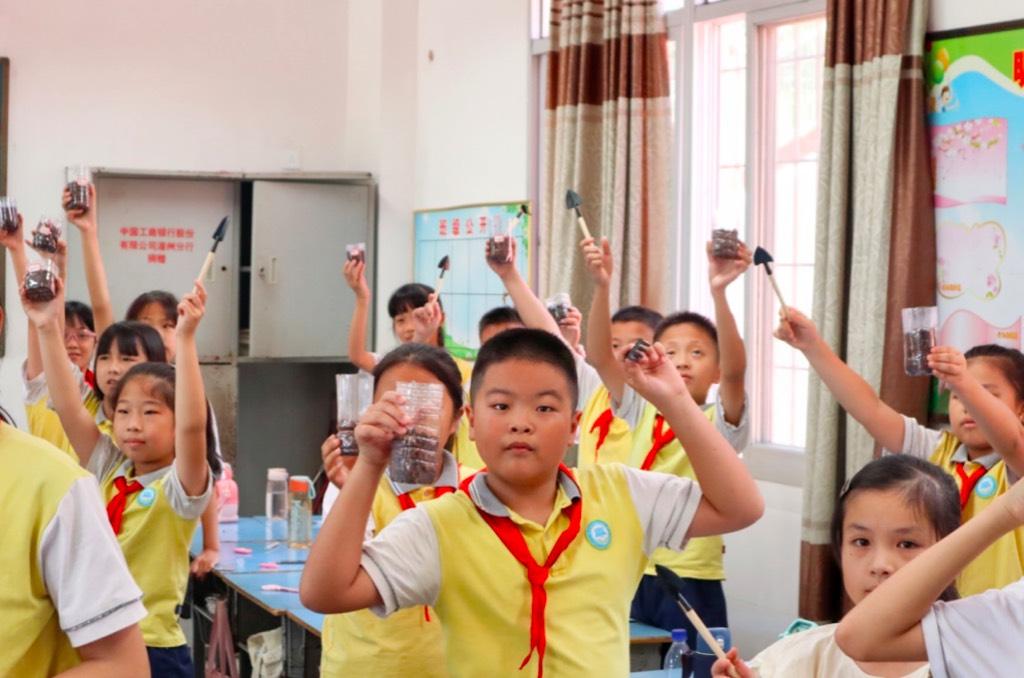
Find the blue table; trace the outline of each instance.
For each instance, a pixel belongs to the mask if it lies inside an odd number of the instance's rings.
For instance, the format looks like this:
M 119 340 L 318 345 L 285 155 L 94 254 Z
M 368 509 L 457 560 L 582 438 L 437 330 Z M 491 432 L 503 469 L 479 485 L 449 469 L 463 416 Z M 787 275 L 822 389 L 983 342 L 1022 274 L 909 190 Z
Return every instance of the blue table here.
M 263 516 L 256 517 L 241 517 L 238 522 L 228 523 L 220 523 L 218 530 L 221 544 L 241 542 L 262 542 L 283 541 L 287 540 L 287 522 L 281 520 L 269 521 Z M 200 552 L 202 545 L 202 526 L 200 525 L 194 535 L 191 547 L 194 553 Z M 322 524 L 322 516 L 313 516 L 313 537 L 316 537 Z
M 308 557 L 309 549 L 289 549 L 284 541 L 254 542 L 221 542 L 218 562 L 215 569 L 221 573 L 253 573 L 264 572 L 301 571 Z M 264 563 L 275 563 L 278 568 L 268 570 L 260 567 Z M 248 554 L 235 552 L 239 548 L 251 550 Z M 197 545 L 193 544 L 192 553 L 198 553 Z

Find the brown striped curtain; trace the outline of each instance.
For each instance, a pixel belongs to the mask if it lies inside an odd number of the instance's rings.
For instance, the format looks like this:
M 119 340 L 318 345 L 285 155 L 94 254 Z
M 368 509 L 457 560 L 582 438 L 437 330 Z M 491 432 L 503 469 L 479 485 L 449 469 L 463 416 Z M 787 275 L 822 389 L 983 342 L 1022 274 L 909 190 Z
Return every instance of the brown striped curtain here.
M 545 294 L 568 291 L 577 307 L 589 308 L 592 288 L 577 246 L 581 238 L 573 213 L 565 208 L 566 189 L 574 189 L 583 199 L 582 212 L 594 237 L 608 236 L 615 259 L 615 275 L 611 287 L 619 293 L 613 303 L 642 303 L 661 309 L 668 265 L 669 173 L 672 134 L 666 26 L 656 0 L 553 0 L 551 12 L 551 50 L 548 56 L 546 103 L 544 113 L 545 142 L 542 161 L 539 260 L 540 285 Z
M 829 0 L 817 221 L 814 318 L 824 339 L 896 409 L 925 421 L 928 380 L 912 380 L 903 374 L 900 310 L 906 306 L 935 304 L 935 237 L 921 62 L 928 5 L 927 0 Z M 879 452 L 865 429 L 842 412 L 821 380 L 811 374 L 801 550 L 800 615 L 818 621 L 837 620 L 845 606 L 842 582 L 831 554 L 829 525 L 840 486 Z

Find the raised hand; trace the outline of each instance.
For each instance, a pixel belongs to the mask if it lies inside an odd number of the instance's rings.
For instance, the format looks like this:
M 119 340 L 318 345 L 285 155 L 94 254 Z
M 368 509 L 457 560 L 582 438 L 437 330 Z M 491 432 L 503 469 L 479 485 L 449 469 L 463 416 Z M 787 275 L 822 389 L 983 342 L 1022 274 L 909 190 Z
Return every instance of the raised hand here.
M 63 281 L 59 276 L 55 276 L 55 297 L 47 301 L 32 300 L 28 297 L 24 281 L 21 282 L 20 291 L 21 302 L 29 321 L 36 327 L 43 327 L 49 324 L 59 324 L 64 314 L 64 304 L 63 293 L 64 285 Z
M 10 232 L 0 229 L 0 243 L 4 248 L 13 252 L 24 250 L 25 242 L 23 235 L 24 218 L 22 214 L 18 211 L 17 220 L 17 228 L 14 232 Z
M 624 360 L 626 382 L 642 397 L 660 410 L 665 409 L 667 404 L 677 399 L 691 397 L 682 376 L 666 354 L 664 347 L 659 341 L 652 346 L 647 347 L 642 358 L 638 361 Z
M 709 280 L 712 291 L 719 291 L 723 290 L 746 271 L 752 263 L 752 253 L 744 243 L 739 243 L 739 259 L 720 258 L 714 257 L 712 253 L 712 244 L 709 240 L 706 247 L 709 267 Z
M 69 222 L 75 225 L 83 234 L 90 233 L 95 233 L 98 229 L 96 216 L 97 210 L 97 198 L 94 184 L 89 183 L 88 187 L 89 199 L 89 209 L 78 209 L 70 210 L 68 206 L 72 199 L 70 191 L 65 187 L 62 194 L 62 206 Z
M 341 454 L 341 442 L 337 436 L 332 434 L 324 442 L 321 446 L 321 454 L 323 466 L 326 474 L 331 483 L 340 489 L 348 478 L 349 470 L 345 464 Z
M 784 315 L 780 308 L 780 322 L 774 336 L 778 339 L 801 351 L 805 351 L 821 340 L 817 329 L 813 321 L 799 311 L 792 307 L 788 307 L 788 314 Z
M 353 291 L 358 299 L 368 300 L 370 295 L 368 284 L 365 277 L 366 262 L 356 259 L 346 261 L 343 271 L 346 282 Z
M 486 242 L 485 249 L 485 254 L 488 265 L 500 279 L 505 280 L 519 272 L 516 267 L 517 255 L 517 242 L 515 237 L 509 237 L 508 240 L 511 254 L 508 261 L 495 261 L 490 258 L 492 242 L 489 238 Z
M 928 366 L 932 369 L 932 374 L 949 388 L 955 391 L 972 378 L 968 372 L 966 359 L 962 353 L 952 346 L 934 346 L 927 357 Z
M 397 438 L 406 434 L 408 426 L 412 424 L 402 408 L 406 398 L 394 391 L 388 391 L 376 402 L 369 406 L 360 419 L 354 432 L 359 449 L 359 459 L 380 468 L 386 466 L 390 459 L 392 442 Z
M 444 315 L 438 302 L 436 293 L 432 293 L 424 306 L 414 309 L 412 315 L 415 327 L 413 341 L 420 343 L 432 344 L 437 336 L 444 319 Z
M 205 312 L 205 306 L 207 294 L 201 280 L 196 279 L 193 291 L 183 296 L 178 306 L 178 320 L 175 333 L 180 337 L 190 338 L 194 337 L 199 324 Z
M 588 271 L 595 284 L 599 286 L 609 286 L 613 270 L 613 260 L 608 239 L 603 236 L 599 244 L 592 238 L 588 238 L 581 241 L 581 246 Z

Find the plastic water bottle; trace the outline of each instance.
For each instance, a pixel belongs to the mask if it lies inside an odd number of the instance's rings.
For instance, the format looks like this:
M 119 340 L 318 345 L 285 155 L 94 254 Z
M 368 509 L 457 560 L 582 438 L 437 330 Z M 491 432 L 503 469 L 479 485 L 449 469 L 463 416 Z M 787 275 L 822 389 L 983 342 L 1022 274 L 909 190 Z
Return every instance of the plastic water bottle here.
M 663 663 L 663 676 L 666 678 L 679 678 L 686 675 L 685 670 L 691 650 L 687 643 L 687 631 L 684 629 L 673 629 L 671 633 L 672 643 L 668 650 Z
M 312 540 L 312 500 L 315 494 L 312 481 L 308 476 L 292 476 L 288 482 L 289 509 L 288 520 L 288 544 L 290 549 L 301 549 L 308 548 Z
M 702 637 L 698 636 L 695 652 L 693 656 L 693 678 L 710 678 L 712 666 L 718 658 Z M 710 627 L 708 630 L 725 652 L 731 649 L 731 633 L 729 629 L 724 627 Z
M 270 468 L 267 472 L 266 501 L 266 516 L 268 524 L 274 521 L 286 521 L 288 513 L 287 497 L 288 471 L 283 468 Z

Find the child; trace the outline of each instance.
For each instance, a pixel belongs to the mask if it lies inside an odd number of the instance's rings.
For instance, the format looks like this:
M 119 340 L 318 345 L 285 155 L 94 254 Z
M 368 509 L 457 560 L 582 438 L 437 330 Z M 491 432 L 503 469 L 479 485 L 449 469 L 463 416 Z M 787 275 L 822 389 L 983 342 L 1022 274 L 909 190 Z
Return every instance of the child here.
M 992 345 L 977 346 L 964 355 L 949 347 L 934 347 L 928 359 L 930 369 L 951 391 L 949 410 L 950 432 L 931 431 L 885 405 L 867 383 L 836 356 L 818 334 L 812 321 L 792 307 L 775 335 L 802 352 L 839 403 L 885 449 L 929 459 L 955 478 L 961 492 L 960 500 L 963 520 L 969 520 L 1008 488 L 1024 471 L 1024 431 L 1020 419 L 1024 414 L 1024 356 L 1018 351 Z M 962 572 L 956 584 L 962 595 L 971 595 L 1015 582 L 1024 575 L 1024 528 L 1003 536 Z
M 191 656 L 176 615 L 183 598 L 189 569 L 188 549 L 197 521 L 212 494 L 212 475 L 206 458 L 211 437 L 194 335 L 204 311 L 205 291 L 197 280 L 195 292 L 186 295 L 179 307 L 180 319 L 177 326 L 178 370 L 164 363 L 145 363 L 133 366 L 121 379 L 97 384 L 104 388 L 113 387 L 107 398 L 113 405 L 113 439 L 102 433 L 80 399 L 73 374 L 60 343 L 58 311 L 63 285 L 58 279 L 58 298 L 50 302 L 32 302 L 22 293 L 23 306 L 38 331 L 45 373 L 57 412 L 82 465 L 98 477 L 107 507 L 107 513 L 133 576 L 142 589 L 147 615 L 140 625 L 154 676 L 193 676 Z
M 602 382 L 596 385 L 584 404 L 581 419 L 578 463 L 580 467 L 597 463 L 619 462 L 628 463 L 633 445 L 633 434 L 628 423 L 614 415 L 610 393 Z M 655 340 L 654 334 L 663 317 L 660 313 L 639 305 L 620 308 L 611 318 L 611 347 L 615 360 L 621 364 L 626 354 L 640 339 L 651 345 Z
M 440 623 L 427 608 L 413 608 L 400 611 L 383 621 L 366 610 L 326 616 L 323 633 L 322 675 L 446 676 L 443 636 Z M 461 413 L 463 393 L 460 373 L 452 358 L 443 349 L 410 343 L 399 347 L 385 356 L 374 370 L 376 400 L 393 390 L 400 381 L 441 384 L 446 391 L 440 427 L 443 432 L 438 438 L 444 461 L 432 485 L 409 485 L 393 481 L 387 471 L 382 475 L 375 494 L 366 531 L 368 540 L 381 531 L 402 512 L 455 490 L 460 482 L 460 470 L 454 457 L 442 446 L 456 431 Z M 338 455 L 331 456 L 333 445 L 328 441 L 325 445 L 325 467 L 334 486 L 343 487 L 346 475 Z
M 161 335 L 167 354 L 167 362 L 174 363 L 176 354 L 176 343 L 175 339 L 178 314 L 178 300 L 172 293 L 160 290 L 154 290 L 139 295 L 130 304 L 126 314 L 125 320 L 141 322 L 155 329 Z
M 0 551 L 3 565 L 0 576 L 0 609 L 5 613 L 0 629 L 0 676 L 50 676 L 77 666 L 82 670 L 119 675 L 147 675 L 147 661 L 138 622 L 146 615 L 139 590 L 130 575 L 103 512 L 96 486 L 87 473 L 49 443 L 15 429 L 7 412 L 0 408 L 0 507 L 5 529 L 0 530 Z
M 840 623 L 835 637 L 841 648 L 851 656 L 872 661 L 919 661 L 927 659 L 936 678 L 963 676 L 1017 676 L 1024 665 L 1024 579 L 1006 587 L 952 602 L 934 602 L 937 594 L 966 566 L 1003 535 L 1024 526 L 1024 481 L 1018 481 L 984 510 L 882 584 Z
M 575 361 L 562 340 L 540 330 L 522 329 L 503 332 L 480 348 L 471 384 L 471 430 L 488 469 L 464 480 L 459 491 L 404 512 L 372 540 L 363 545 L 365 526 L 394 439 L 407 433 L 401 395 L 390 391 L 366 411 L 356 430 L 360 454 L 313 547 L 301 583 L 301 602 L 313 609 L 331 613 L 371 607 L 381 615 L 403 608 L 432 604 L 445 629 L 445 648 L 450 674 L 457 676 L 512 674 L 520 667 L 539 675 L 626 675 L 628 671 L 628 613 L 630 600 L 650 554 L 660 545 L 682 548 L 688 538 L 740 529 L 760 517 L 764 504 L 753 480 L 734 451 L 706 420 L 658 345 L 628 372 L 632 385 L 663 410 L 692 451 L 693 463 L 704 485 L 668 475 L 642 472 L 619 465 L 595 466 L 575 474 L 560 463 L 575 434 L 577 390 Z M 534 560 L 546 554 L 544 565 Z
M 744 347 L 726 298 L 726 288 L 748 268 L 752 257 L 744 244 L 740 246 L 739 260 L 713 258 L 708 242 L 709 277 L 717 324 L 692 311 L 668 315 L 659 325 L 653 338 L 666 346 L 668 356 L 686 384 L 689 394 L 716 428 L 736 450 L 742 450 L 748 441 L 748 421 L 744 383 L 746 360 Z M 609 302 L 612 262 L 606 238 L 599 247 L 592 239 L 581 243 L 596 288 L 589 322 L 588 354 L 611 396 L 616 415 L 626 421 L 633 433 L 633 447 L 630 454 L 630 466 L 692 478 L 694 473 L 688 450 L 653 403 L 646 402 L 625 383 L 624 362 L 617 360 L 612 348 Z M 696 631 L 654 576 L 653 563 L 669 567 L 684 579 L 685 594 L 708 626 L 728 626 L 726 606 L 722 585 L 724 544 L 718 535 L 691 542 L 683 553 L 659 550 L 638 588 L 631 613 L 634 619 L 666 629 L 685 628 L 693 639 Z M 706 402 L 712 385 L 719 384 L 715 400 Z
M 842 571 L 844 590 L 851 601 L 859 606 L 868 594 L 905 565 L 959 526 L 959 492 L 953 480 L 939 468 L 921 459 L 901 455 L 882 457 L 864 466 L 851 480 L 840 495 L 831 528 L 833 553 Z M 856 662 L 841 651 L 835 641 L 837 625 L 831 624 L 794 634 L 774 643 L 755 657 L 747 667 L 739 658 L 735 648 L 728 655 L 741 676 L 777 677 L 802 676 L 825 678 L 868 678 L 872 676 L 914 677 L 927 678 L 930 669 L 919 662 L 892 664 Z M 718 660 L 713 675 L 726 677 L 730 661 Z M 943 600 L 956 599 L 955 589 L 949 587 L 935 595 Z
M 494 336 L 506 330 L 525 327 L 521 317 L 516 309 L 508 306 L 498 306 L 485 313 L 481 318 L 478 324 L 478 333 L 481 346 Z

